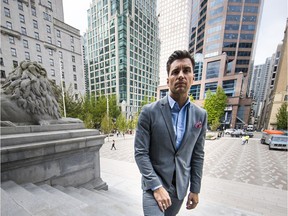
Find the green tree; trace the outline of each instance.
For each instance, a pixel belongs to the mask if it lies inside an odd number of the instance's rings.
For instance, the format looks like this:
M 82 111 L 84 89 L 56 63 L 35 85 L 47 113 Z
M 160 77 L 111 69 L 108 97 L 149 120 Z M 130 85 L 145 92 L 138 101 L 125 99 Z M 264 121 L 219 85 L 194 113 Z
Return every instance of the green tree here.
M 190 101 L 190 102 L 194 102 L 195 101 L 192 94 L 191 93 L 189 97 Z
M 288 117 L 287 119 L 288 114 L 287 107 L 287 102 L 285 102 L 285 104 L 284 102 L 278 110 L 278 113 L 276 114 L 277 124 L 277 129 L 287 130 L 287 123 Z
M 222 87 L 218 86 L 216 92 L 217 93 L 212 94 L 212 93 L 209 89 L 206 93 L 206 97 L 204 103 L 204 109 L 207 111 L 208 115 L 208 123 L 211 127 L 211 129 L 217 129 L 220 125 L 220 120 L 223 115 L 224 115 L 226 106 L 227 106 L 227 97 Z
M 117 117 L 116 122 L 116 126 L 118 130 L 122 133 L 125 133 L 127 131 L 128 127 L 128 123 L 124 115 L 122 114 L 121 114 Z
M 105 134 L 109 134 L 112 130 L 114 126 L 112 121 L 111 117 L 109 117 L 106 113 L 102 119 L 101 124 L 101 131 Z
M 64 89 L 64 99 L 65 103 L 66 117 L 76 118 L 80 118 L 79 115 L 81 113 L 82 105 L 83 101 L 81 97 L 78 99 L 76 99 L 75 94 L 73 91 L 71 84 L 70 87 L 68 89 Z M 64 113 L 64 108 L 62 92 L 60 87 L 58 85 L 57 87 L 57 92 L 55 95 L 57 96 L 57 100 L 60 110 L 62 118 L 63 117 L 65 116 Z

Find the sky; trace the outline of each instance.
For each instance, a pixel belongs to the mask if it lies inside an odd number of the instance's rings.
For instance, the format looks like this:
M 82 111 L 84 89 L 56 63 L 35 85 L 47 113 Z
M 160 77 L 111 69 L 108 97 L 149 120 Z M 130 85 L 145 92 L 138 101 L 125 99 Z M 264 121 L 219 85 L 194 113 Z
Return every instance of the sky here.
M 258 32 L 258 39 L 256 42 L 256 50 L 254 58 L 254 65 L 264 64 L 267 57 L 271 57 L 273 53 L 275 53 L 278 44 L 281 43 L 284 37 L 284 33 L 286 22 L 288 15 L 287 8 L 288 10 L 287 0 L 264 0 L 264 4 L 262 16 L 260 24 L 260 28 Z M 64 22 L 80 30 L 81 36 L 85 32 L 88 26 L 87 21 L 87 12 L 92 2 L 92 0 L 63 0 L 64 16 Z

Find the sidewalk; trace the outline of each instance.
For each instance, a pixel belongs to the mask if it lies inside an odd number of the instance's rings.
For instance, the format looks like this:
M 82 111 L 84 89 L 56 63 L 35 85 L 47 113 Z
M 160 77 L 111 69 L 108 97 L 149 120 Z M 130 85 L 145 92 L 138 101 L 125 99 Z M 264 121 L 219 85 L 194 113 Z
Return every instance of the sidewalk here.
M 190 215 L 203 216 L 258 216 L 262 215 L 267 216 L 287 216 L 287 190 L 281 190 L 279 189 L 230 180 L 212 177 L 208 173 L 203 175 L 202 188 L 200 196 L 200 201 L 196 209 L 190 211 L 186 210 L 184 204 L 178 216 L 184 216 Z M 141 176 L 134 160 L 133 153 L 133 136 L 127 135 L 124 140 L 123 137 L 110 137 L 102 147 L 100 152 L 101 170 L 101 177 L 109 186 L 109 188 L 116 188 L 135 198 L 141 207 L 142 194 L 140 182 Z M 211 151 L 208 149 L 214 147 L 215 141 L 209 141 L 214 143 L 207 145 L 207 162 L 215 160 L 213 153 L 222 151 L 219 145 L 219 149 Z M 225 149 L 229 145 L 231 145 L 231 139 L 223 140 Z M 115 140 L 117 150 L 110 150 L 113 138 Z M 256 148 L 254 147 L 246 146 L 246 148 Z M 237 145 L 237 148 L 244 147 Z M 233 142 L 238 141 L 236 138 Z M 218 144 L 223 142 L 219 141 Z

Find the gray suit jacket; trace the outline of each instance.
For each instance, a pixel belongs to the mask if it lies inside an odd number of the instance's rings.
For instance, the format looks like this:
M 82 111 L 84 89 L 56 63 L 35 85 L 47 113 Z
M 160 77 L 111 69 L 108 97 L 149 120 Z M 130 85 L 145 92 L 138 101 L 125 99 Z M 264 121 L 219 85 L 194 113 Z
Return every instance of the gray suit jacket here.
M 183 199 L 186 195 L 190 181 L 190 191 L 196 193 L 200 192 L 202 174 L 204 159 L 204 146 L 207 123 L 207 114 L 205 110 L 192 103 L 188 108 L 186 130 L 180 148 L 176 151 L 176 136 L 173 127 L 171 111 L 167 96 L 156 102 L 144 106 L 139 117 L 134 144 L 135 146 L 135 159 L 140 171 L 142 175 L 142 190 L 148 190 L 162 184 L 167 191 L 172 184 L 173 174 L 176 170 L 176 186 L 178 199 Z

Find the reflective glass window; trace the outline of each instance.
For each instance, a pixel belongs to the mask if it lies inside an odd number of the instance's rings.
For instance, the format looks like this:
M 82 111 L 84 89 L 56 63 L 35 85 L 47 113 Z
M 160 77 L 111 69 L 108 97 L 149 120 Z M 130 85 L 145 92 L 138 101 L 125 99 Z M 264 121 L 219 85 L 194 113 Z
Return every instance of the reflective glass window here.
M 206 78 L 207 79 L 215 78 L 219 76 L 220 66 L 220 61 L 215 61 L 213 62 L 209 62 L 207 63 Z

